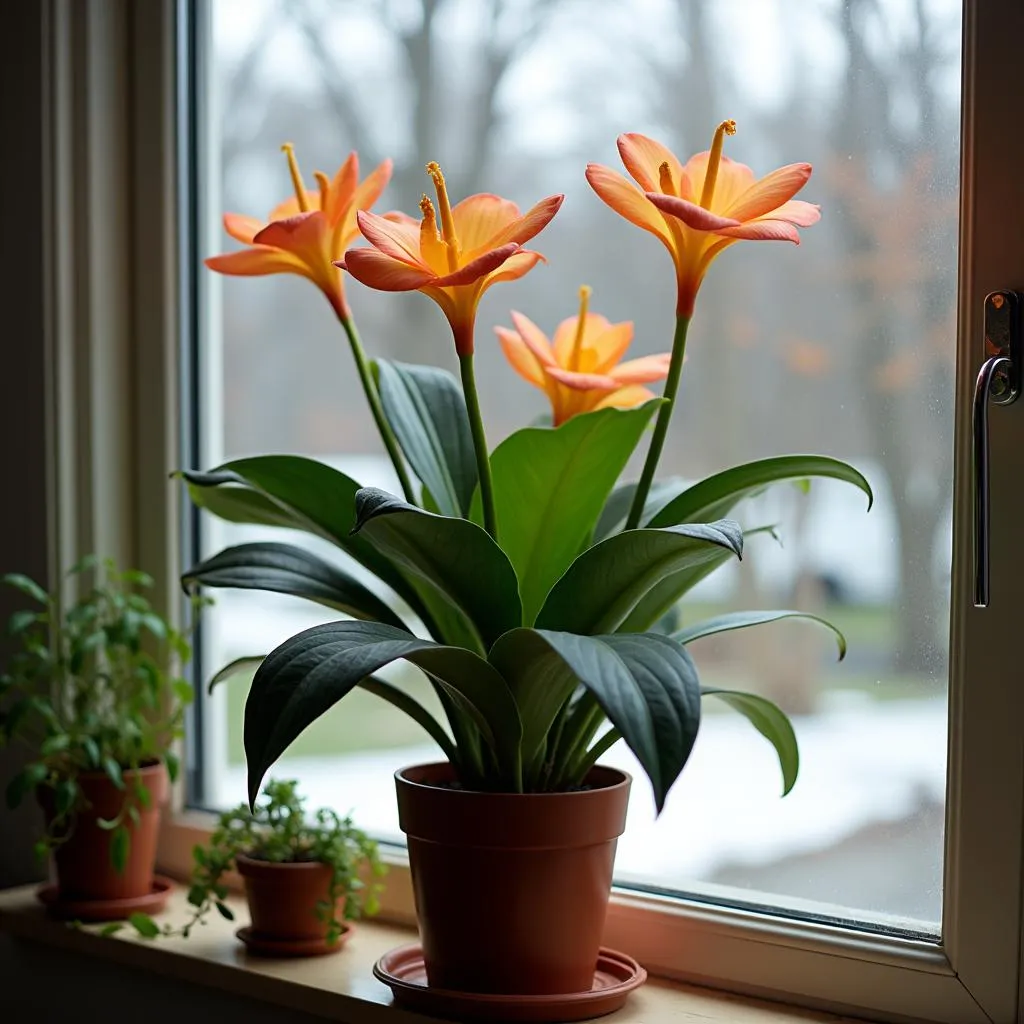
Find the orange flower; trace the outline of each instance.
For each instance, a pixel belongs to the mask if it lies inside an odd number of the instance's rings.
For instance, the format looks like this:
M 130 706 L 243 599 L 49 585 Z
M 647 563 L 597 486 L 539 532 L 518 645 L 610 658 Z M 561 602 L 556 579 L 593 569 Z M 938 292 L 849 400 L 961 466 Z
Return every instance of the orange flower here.
M 580 291 L 580 311 L 577 316 L 565 319 L 557 328 L 552 343 L 528 317 L 514 311 L 511 315 L 516 329 L 495 328 L 505 355 L 519 374 L 530 383 L 546 392 L 551 403 L 554 426 L 558 426 L 573 416 L 600 408 L 632 406 L 655 396 L 642 384 L 664 379 L 669 371 L 670 353 L 663 353 L 619 363 L 633 337 L 633 323 L 611 324 L 605 317 L 587 312 L 591 288 L 584 286 Z
M 340 265 L 364 285 L 384 291 L 419 290 L 436 301 L 450 322 L 459 356 L 472 354 L 476 308 L 483 293 L 494 283 L 520 278 L 544 258 L 539 253 L 523 249 L 524 244 L 539 233 L 555 215 L 564 197 L 558 194 L 544 199 L 522 216 L 514 203 L 493 194 L 472 195 L 451 207 L 440 166 L 432 162 L 426 166 L 437 194 L 437 210 L 425 194 L 420 202 L 422 221 L 403 215 L 378 216 L 360 211 L 357 225 L 372 247 L 349 249 Z
M 391 177 L 393 163 L 386 159 L 360 183 L 357 153 L 352 151 L 331 182 L 321 171 L 314 174 L 319 187 L 317 192 L 306 190 L 292 147 L 289 142 L 282 147 L 288 158 L 295 194 L 273 209 L 265 225 L 255 218 L 225 213 L 224 225 L 228 234 L 249 247 L 243 250 L 211 257 L 204 261 L 209 268 L 230 275 L 251 276 L 281 273 L 294 273 L 306 277 L 322 290 L 343 322 L 350 316 L 344 293 L 342 275 L 334 265 L 358 233 L 357 213 L 369 208 L 377 201 Z
M 677 316 L 692 316 L 696 294 L 711 261 L 737 240 L 786 240 L 800 244 L 796 226 L 809 226 L 820 220 L 819 206 L 792 199 L 812 175 L 810 163 L 789 164 L 756 181 L 750 168 L 721 155 L 724 136 L 735 134 L 735 121 L 725 121 L 718 127 L 710 151 L 696 154 L 684 166 L 666 147 L 641 134 L 621 134 L 617 144 L 624 165 L 640 188 L 609 168 L 595 164 L 588 165 L 586 178 L 600 198 L 623 217 L 657 236 L 669 250 L 675 263 L 678 287 Z

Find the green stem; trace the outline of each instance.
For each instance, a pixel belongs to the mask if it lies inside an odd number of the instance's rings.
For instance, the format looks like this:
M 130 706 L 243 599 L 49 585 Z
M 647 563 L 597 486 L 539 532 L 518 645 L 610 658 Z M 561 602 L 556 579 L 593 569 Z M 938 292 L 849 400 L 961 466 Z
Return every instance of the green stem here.
M 493 493 L 493 487 L 485 433 L 480 408 L 475 378 L 472 354 L 459 356 L 461 376 L 476 458 L 485 529 L 497 541 L 497 529 Z
M 679 315 L 676 322 L 670 366 L 665 385 L 664 396 L 667 400 L 659 410 L 650 446 L 624 529 L 634 529 L 639 525 L 664 445 L 673 412 L 683 364 L 687 333 L 690 321 L 689 316 Z
M 414 490 L 403 460 L 398 442 L 384 414 L 377 388 L 373 380 L 361 341 L 353 319 L 349 317 L 338 317 L 348 338 L 361 383 L 375 423 L 398 477 L 406 500 L 413 504 L 418 504 Z

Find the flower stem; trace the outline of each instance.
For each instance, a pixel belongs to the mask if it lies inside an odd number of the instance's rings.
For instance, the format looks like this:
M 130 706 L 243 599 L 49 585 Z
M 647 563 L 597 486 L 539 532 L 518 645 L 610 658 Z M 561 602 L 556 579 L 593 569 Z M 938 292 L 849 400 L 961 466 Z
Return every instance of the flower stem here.
M 485 530 L 497 541 L 497 529 L 493 493 L 493 487 L 485 433 L 480 408 L 475 378 L 472 354 L 459 356 L 461 376 L 476 458 Z
M 384 414 L 376 384 L 373 380 L 361 341 L 353 319 L 349 316 L 338 316 L 348 338 L 361 383 L 375 423 L 398 477 L 406 500 L 413 504 L 418 504 L 412 484 L 405 466 L 398 442 Z
M 664 391 L 665 402 L 659 410 L 651 442 L 624 529 L 634 529 L 639 525 L 649 492 L 666 439 L 681 375 L 690 316 L 679 315 L 676 322 L 671 359 Z

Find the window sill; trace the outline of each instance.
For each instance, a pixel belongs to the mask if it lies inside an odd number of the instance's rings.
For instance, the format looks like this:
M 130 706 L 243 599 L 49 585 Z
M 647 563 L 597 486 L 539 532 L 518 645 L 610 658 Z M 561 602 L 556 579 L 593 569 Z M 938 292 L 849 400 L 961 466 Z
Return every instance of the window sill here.
M 386 950 L 411 940 L 411 930 L 373 922 L 360 923 L 356 934 L 338 956 L 287 961 L 249 958 L 233 935 L 236 925 L 215 915 L 190 939 L 139 940 L 127 932 L 104 939 L 86 929 L 71 929 L 47 918 L 34 896 L 34 887 L 22 887 L 0 892 L 0 932 L 137 969 L 146 970 L 187 984 L 212 988 L 323 1018 L 385 1024 L 412 1024 L 429 1019 L 393 1007 L 389 990 L 372 977 L 372 965 Z M 694 1018 L 712 1024 L 772 1024 L 845 1019 L 654 979 L 632 995 L 625 1008 L 604 1019 L 610 1024 L 641 1021 L 648 1024 Z M 184 890 L 177 889 L 165 914 L 173 921 L 185 917 Z M 229 901 L 245 919 L 244 901 L 234 896 Z

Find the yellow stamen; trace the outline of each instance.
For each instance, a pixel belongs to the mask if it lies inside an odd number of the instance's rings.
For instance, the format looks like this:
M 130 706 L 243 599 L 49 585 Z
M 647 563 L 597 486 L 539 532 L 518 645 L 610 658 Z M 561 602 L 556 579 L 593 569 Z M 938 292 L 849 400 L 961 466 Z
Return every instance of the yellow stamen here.
M 437 196 L 441 225 L 442 236 L 447 248 L 447 256 L 450 270 L 455 271 L 459 265 L 459 247 L 449 199 L 443 174 L 437 162 L 432 161 L 426 165 L 426 170 L 434 185 Z
M 710 151 L 700 204 L 704 208 L 709 210 L 714 193 L 722 152 L 725 135 L 734 135 L 736 131 L 736 122 L 732 120 L 726 120 L 721 123 L 716 130 Z
M 327 212 L 330 190 L 330 181 L 328 177 L 324 172 L 316 171 L 314 175 L 319 187 L 320 197 L 320 209 Z
M 592 293 L 592 288 L 584 284 L 579 291 L 580 305 L 574 342 L 568 369 L 578 372 L 590 296 Z
M 433 204 L 427 195 L 423 194 L 419 204 L 422 215 L 420 230 L 421 248 L 426 251 L 429 245 L 440 241 L 438 233 L 436 216 Z
M 663 161 L 659 168 L 659 185 L 662 193 L 669 195 L 676 195 L 675 188 L 670 167 L 667 161 Z
M 300 211 L 308 212 L 309 208 L 304 183 L 294 152 L 294 144 L 286 143 L 281 146 L 281 150 L 286 153 L 290 172 Z

